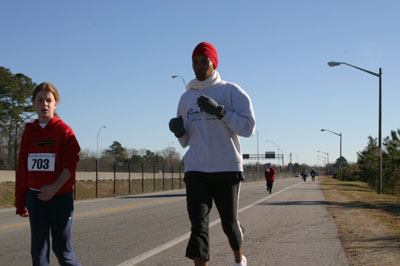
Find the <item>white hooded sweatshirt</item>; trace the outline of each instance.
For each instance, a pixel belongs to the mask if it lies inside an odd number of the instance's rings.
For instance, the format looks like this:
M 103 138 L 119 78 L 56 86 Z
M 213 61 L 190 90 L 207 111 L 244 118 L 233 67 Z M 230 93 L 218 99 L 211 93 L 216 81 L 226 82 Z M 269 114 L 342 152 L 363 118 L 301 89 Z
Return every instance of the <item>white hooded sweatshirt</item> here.
M 215 72 L 205 81 L 192 80 L 187 86 L 187 90 L 181 97 L 178 107 L 177 116 L 182 116 L 184 123 L 185 135 L 178 139 L 182 147 L 190 146 L 184 157 L 185 172 L 192 171 L 197 171 L 210 173 L 219 172 L 243 172 L 242 157 L 239 136 L 248 137 L 252 136 L 255 131 L 255 118 L 252 104 L 250 99 L 246 92 L 236 84 L 222 81 L 217 71 L 213 71 Z M 220 105 L 223 105 L 226 112 L 225 116 L 219 120 L 215 115 L 211 115 L 201 111 L 197 103 L 197 99 L 202 95 L 206 95 L 210 97 Z

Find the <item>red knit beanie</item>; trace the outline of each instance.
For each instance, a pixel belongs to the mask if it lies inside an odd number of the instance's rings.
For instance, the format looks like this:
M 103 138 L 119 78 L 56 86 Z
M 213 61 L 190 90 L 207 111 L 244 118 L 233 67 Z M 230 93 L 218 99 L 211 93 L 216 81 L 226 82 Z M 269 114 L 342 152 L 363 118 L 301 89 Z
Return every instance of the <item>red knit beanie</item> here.
M 218 64 L 218 57 L 216 49 L 212 44 L 205 42 L 200 42 L 195 48 L 192 55 L 192 59 L 197 56 L 199 55 L 203 55 L 209 58 L 213 64 L 215 69 L 217 68 Z

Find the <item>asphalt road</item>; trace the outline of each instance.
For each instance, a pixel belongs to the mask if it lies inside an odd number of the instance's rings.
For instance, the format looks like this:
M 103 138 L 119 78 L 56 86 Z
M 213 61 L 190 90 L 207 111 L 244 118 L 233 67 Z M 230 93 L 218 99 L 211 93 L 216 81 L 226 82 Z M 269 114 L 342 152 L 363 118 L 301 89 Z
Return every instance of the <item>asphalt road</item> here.
M 174 191 L 104 199 L 79 201 L 75 202 L 75 211 L 73 229 L 73 247 L 80 262 L 85 266 L 111 266 L 134 265 L 143 266 L 194 265 L 184 255 L 190 228 L 186 210 L 185 190 Z M 297 178 L 289 178 L 275 180 L 273 194 L 266 193 L 265 182 L 243 183 L 241 188 L 239 212 L 239 219 L 245 230 L 243 251 L 248 260 L 248 266 L 279 265 L 314 266 L 329 265 L 348 265 L 340 242 L 336 237 L 336 227 L 326 212 L 324 198 L 317 182 L 302 182 Z M 2 209 L 0 213 L 0 265 L 15 266 L 31 265 L 30 252 L 30 231 L 27 219 L 15 215 L 13 209 Z M 211 214 L 210 225 L 211 247 L 210 265 L 233 265 L 233 256 L 226 238 L 222 231 L 215 208 Z M 52 253 L 50 265 L 58 265 L 56 259 Z

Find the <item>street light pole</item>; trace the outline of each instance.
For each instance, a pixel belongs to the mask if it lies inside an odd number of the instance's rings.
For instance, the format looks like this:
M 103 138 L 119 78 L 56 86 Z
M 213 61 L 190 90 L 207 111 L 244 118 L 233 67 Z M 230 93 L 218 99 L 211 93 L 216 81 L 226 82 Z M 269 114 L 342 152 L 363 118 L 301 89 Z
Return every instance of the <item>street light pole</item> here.
M 327 157 L 319 156 L 316 157 L 322 159 L 323 159 L 325 164 L 326 164 L 327 160 Z
M 342 151 L 342 132 L 338 133 L 331 131 L 327 129 L 321 129 L 322 133 L 323 131 L 327 131 L 340 137 L 340 158 L 339 156 L 340 162 L 340 180 L 342 180 L 342 168 L 343 164 Z
M 378 165 L 379 173 L 378 190 L 378 194 L 382 194 L 382 186 L 383 186 L 382 182 L 382 178 L 383 174 L 382 167 L 383 162 L 382 161 L 382 112 L 382 71 L 380 67 L 379 70 L 379 118 L 378 141 Z
M 182 76 L 178 75 L 172 75 L 171 78 L 177 78 L 177 77 L 181 78 L 184 84 L 185 88 L 186 89 L 187 89 L 187 85 L 184 78 Z
M 322 163 L 326 165 L 326 159 L 328 158 L 321 156 L 317 156 L 317 159 L 324 162 Z
M 329 174 L 329 152 L 317 151 L 318 153 L 322 153 L 327 155 L 327 161 L 326 168 L 328 176 Z
M 327 155 L 327 164 L 329 164 L 329 152 L 318 151 L 316 152 L 323 153 L 326 155 Z
M 382 134 L 381 136 L 382 130 L 382 68 L 379 68 L 379 73 L 376 73 L 356 66 L 343 62 L 338 62 L 332 61 L 327 63 L 331 67 L 338 66 L 342 64 L 352 67 L 367 73 L 375 76 L 379 78 L 379 109 L 378 114 L 379 112 L 378 131 L 378 152 L 377 150 L 378 158 L 378 166 L 379 172 L 377 193 L 380 194 L 382 193 L 382 174 L 383 176 L 382 166 L 383 162 L 382 157 Z
M 97 188 L 98 182 L 99 165 L 99 160 L 98 147 L 98 143 L 99 135 L 102 129 L 107 127 L 103 126 L 101 127 L 100 127 L 97 133 L 97 140 L 96 157 L 96 199 L 98 195 L 98 186 Z
M 98 148 L 98 143 L 99 135 L 102 129 L 107 127 L 103 126 L 98 130 L 97 137 L 97 147 L 96 158 L 99 159 Z

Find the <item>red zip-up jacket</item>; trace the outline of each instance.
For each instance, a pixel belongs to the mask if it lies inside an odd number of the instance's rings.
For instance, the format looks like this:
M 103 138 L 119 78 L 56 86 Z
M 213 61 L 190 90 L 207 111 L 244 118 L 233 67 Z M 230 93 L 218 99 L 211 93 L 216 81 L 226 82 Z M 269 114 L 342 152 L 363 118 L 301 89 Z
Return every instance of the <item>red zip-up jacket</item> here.
M 268 181 L 274 181 L 275 177 L 276 171 L 273 167 L 269 168 L 266 168 L 265 171 L 265 179 Z M 267 170 L 267 169 L 269 169 L 268 173 Z
M 25 211 L 25 205 L 28 189 L 40 190 L 43 186 L 50 185 L 56 181 L 60 175 L 63 169 L 67 168 L 71 174 L 70 178 L 55 194 L 62 194 L 72 192 L 75 179 L 76 169 L 79 158 L 80 147 L 71 128 L 67 125 L 59 118 L 53 117 L 43 129 L 36 118 L 35 122 L 25 124 L 25 129 L 22 135 L 18 163 L 18 167 L 16 176 L 15 199 L 16 214 L 23 214 Z

